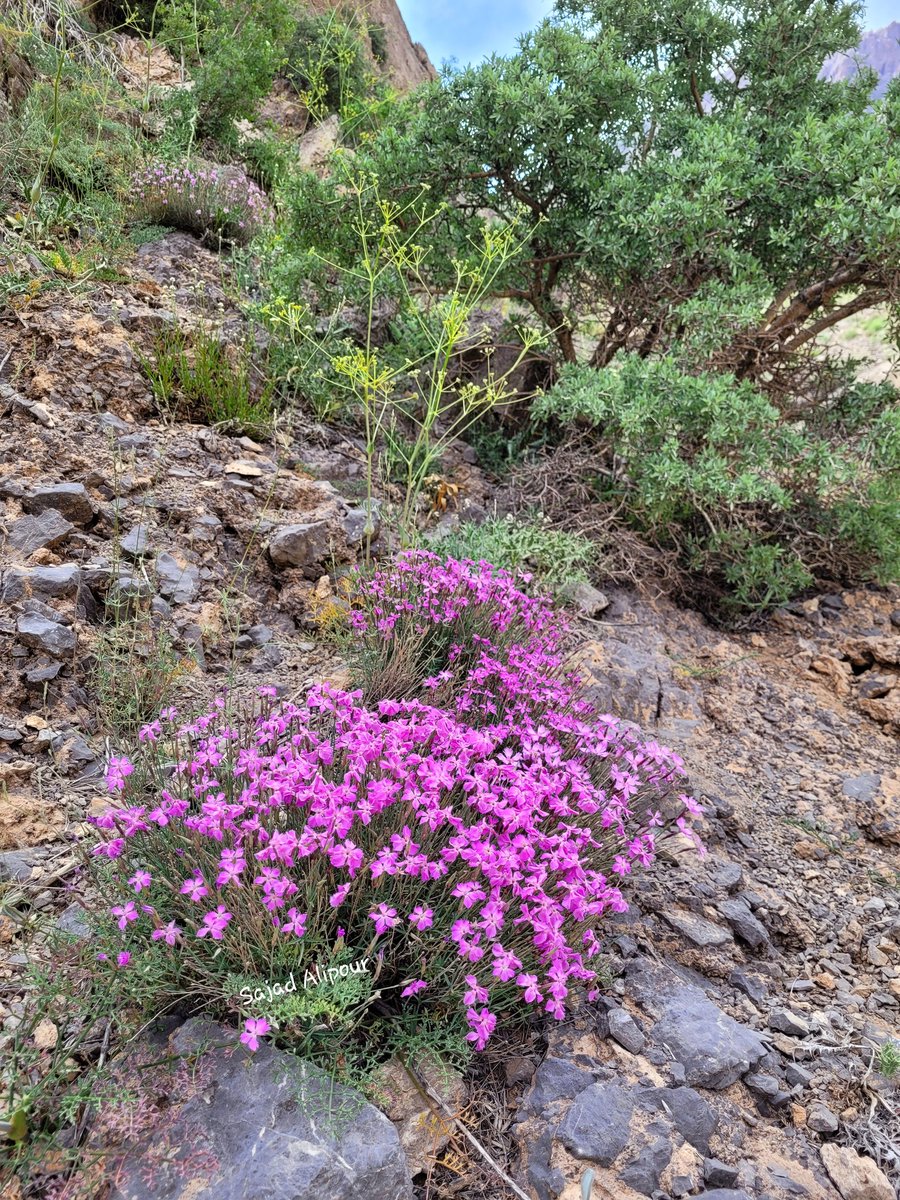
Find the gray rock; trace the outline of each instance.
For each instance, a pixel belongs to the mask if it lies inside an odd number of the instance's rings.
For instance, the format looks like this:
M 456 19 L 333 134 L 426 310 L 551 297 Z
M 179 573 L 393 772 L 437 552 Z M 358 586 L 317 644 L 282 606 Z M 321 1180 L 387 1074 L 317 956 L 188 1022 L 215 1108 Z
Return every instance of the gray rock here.
M 739 1173 L 737 1169 L 729 1166 L 717 1159 L 711 1158 L 703 1162 L 704 1182 L 714 1188 L 730 1188 L 737 1183 Z
M 269 556 L 276 567 L 297 567 L 307 570 L 320 567 L 326 563 L 331 553 L 331 536 L 328 522 L 321 520 L 299 524 L 284 526 L 275 531 L 269 539 Z
M 740 900 L 728 900 L 720 902 L 717 906 L 718 910 L 727 921 L 737 937 L 752 948 L 758 949 L 769 945 L 769 939 L 768 932 L 759 920 L 751 912 L 746 903 Z
M 582 615 L 589 618 L 596 618 L 603 614 L 610 606 L 610 600 L 603 592 L 588 583 L 581 582 L 566 585 L 562 590 L 562 597 L 567 601 Z
M 728 982 L 740 991 L 756 1004 L 760 1004 L 766 999 L 767 989 L 765 985 L 758 977 L 748 973 L 740 968 L 736 968 L 729 976 Z
M 133 605 L 135 601 L 144 601 L 150 598 L 153 593 L 152 584 L 140 570 L 134 570 L 122 569 L 108 589 L 106 596 L 106 602 L 109 607 L 128 607 Z
M 61 931 L 73 937 L 84 939 L 92 937 L 93 933 L 87 921 L 84 908 L 77 903 L 72 902 L 57 919 L 56 924 Z
M 771 1099 L 778 1095 L 780 1088 L 779 1080 L 772 1075 L 750 1072 L 744 1078 L 744 1083 L 754 1093 L 767 1099 Z
M 0 853 L 0 882 L 26 882 L 30 877 L 33 865 L 30 857 L 26 851 L 5 851 Z
M 60 662 L 43 667 L 31 669 L 26 672 L 26 681 L 28 685 L 35 687 L 43 687 L 43 685 L 55 679 L 59 674 L 62 668 Z
M 23 734 L 17 729 L 13 727 L 5 727 L 0 727 L 0 741 L 12 745 L 20 743 L 23 739 Z
M 558 1138 L 575 1157 L 596 1162 L 603 1166 L 609 1166 L 628 1144 L 631 1116 L 634 1109 L 634 1098 L 629 1090 L 615 1083 L 594 1083 L 578 1095 L 557 1130 Z
M 674 676 L 674 663 L 663 652 L 633 645 L 616 637 L 608 637 L 594 651 L 592 643 L 583 662 L 587 687 L 586 697 L 602 713 L 609 713 L 648 727 L 669 726 L 674 722 L 698 720 L 702 718 L 700 685 L 696 681 Z M 606 616 L 613 617 L 612 603 Z
M 126 422 L 111 411 L 104 411 L 99 415 L 98 422 L 101 428 L 109 429 L 118 433 L 127 433 L 132 427 Z
M 61 657 L 75 649 L 77 639 L 73 630 L 63 625 L 40 616 L 26 614 L 18 618 L 16 626 L 20 640 L 26 645 L 43 650 L 55 657 Z
M 854 777 L 848 777 L 843 780 L 842 789 L 843 794 L 851 799 L 866 801 L 873 801 L 881 785 L 881 775 L 873 772 L 867 772 Z
M 12 524 L 9 534 L 9 544 L 26 557 L 39 549 L 56 547 L 66 540 L 76 527 L 68 521 L 55 509 L 49 508 L 34 516 L 23 516 Z
M 312 1064 L 263 1043 L 254 1055 L 237 1042 L 237 1032 L 196 1017 L 175 1031 L 169 1040 L 175 1054 L 196 1053 L 210 1043 L 233 1042 L 205 1051 L 197 1068 L 212 1072 L 209 1084 L 184 1102 L 174 1092 L 164 1129 L 152 1132 L 155 1143 L 164 1137 L 170 1162 L 194 1156 L 207 1160 L 202 1166 L 176 1172 L 149 1171 L 139 1149 L 131 1150 L 118 1165 L 110 1196 L 117 1200 L 317 1200 L 412 1200 L 413 1193 L 405 1156 L 394 1125 L 359 1094 L 333 1081 Z
M 560 1169 L 551 1166 L 551 1157 L 553 1149 L 553 1131 L 545 1128 L 536 1139 L 532 1140 L 527 1149 L 528 1159 L 526 1174 L 527 1181 L 538 1200 L 554 1200 L 564 1191 L 566 1184 L 565 1176 Z
M 741 884 L 743 877 L 743 870 L 741 864 L 731 861 L 722 863 L 717 869 L 714 876 L 715 883 L 720 887 L 729 892 L 735 891 Z
M 642 1195 L 651 1196 L 658 1189 L 661 1175 L 670 1162 L 674 1148 L 667 1137 L 659 1136 L 643 1148 L 634 1160 L 626 1166 L 619 1176 L 619 1180 Z
M 732 1019 L 711 1002 L 700 988 L 683 980 L 671 969 L 641 960 L 629 964 L 628 982 L 643 1007 L 661 1016 L 650 1032 L 651 1041 L 666 1048 L 670 1055 L 684 1066 L 688 1085 L 717 1089 L 726 1088 L 755 1066 L 767 1049 L 756 1033 Z
M 694 1200 L 754 1200 L 747 1192 L 742 1189 L 720 1188 L 702 1192 Z
M 350 508 L 343 517 L 341 523 L 345 533 L 348 544 L 352 546 L 359 545 L 370 535 L 373 540 L 378 537 L 381 529 L 381 503 L 375 499 L 369 508 L 367 501 L 359 506 Z M 371 511 L 371 521 L 369 515 Z
M 132 450 L 137 451 L 149 448 L 151 442 L 149 437 L 145 432 L 127 434 L 119 438 L 117 444 L 121 450 Z
M 77 596 L 82 576 L 81 570 L 75 563 L 51 567 L 11 567 L 4 572 L 0 600 L 12 602 L 32 597 L 57 598 L 71 598 Z
M 138 559 L 146 555 L 150 547 L 149 534 L 146 525 L 138 524 L 129 531 L 121 540 L 121 551 L 127 558 Z
M 244 635 L 250 642 L 251 646 L 265 646 L 265 642 L 271 642 L 272 638 L 272 632 L 268 625 L 251 625 Z
M 203 514 L 196 519 L 190 528 L 190 538 L 192 542 L 211 543 L 215 542 L 222 532 L 222 525 L 218 518 L 210 514 Z
M 785 1078 L 788 1084 L 792 1087 L 804 1087 L 808 1086 L 813 1077 L 812 1073 L 799 1065 L 795 1063 L 788 1063 L 785 1068 Z
M 773 1010 L 769 1017 L 769 1028 L 777 1032 L 796 1038 L 806 1037 L 810 1032 L 810 1027 L 803 1018 L 789 1010 L 781 1008 Z
M 732 934 L 722 927 L 694 914 L 667 912 L 663 914 L 668 924 L 693 944 L 701 948 L 707 948 L 725 945 L 734 940 Z
M 646 1039 L 631 1016 L 625 1010 L 618 1008 L 613 1008 L 608 1014 L 609 1035 L 621 1046 L 633 1054 L 640 1054 L 646 1045 Z
M 193 564 L 182 565 L 173 555 L 164 552 L 157 555 L 156 568 L 159 592 L 173 604 L 185 604 L 193 600 L 199 588 L 199 568 Z
M 530 1115 L 544 1114 L 550 1105 L 560 1101 L 573 1099 L 593 1084 L 592 1076 L 572 1062 L 565 1059 L 547 1058 L 540 1065 L 534 1075 L 532 1086 L 519 1107 L 520 1120 Z
M 681 1136 L 703 1155 L 709 1153 L 710 1141 L 718 1126 L 718 1117 L 715 1111 L 697 1091 L 689 1087 L 671 1088 L 647 1088 L 640 1093 L 642 1106 L 651 1111 L 660 1111 L 666 1113 Z
M 828 1107 L 821 1103 L 815 1103 L 809 1110 L 807 1118 L 807 1127 L 816 1132 L 826 1134 L 833 1134 L 838 1131 L 840 1123 L 838 1118 Z
M 77 483 L 58 483 L 39 488 L 23 498 L 22 503 L 26 511 L 33 514 L 40 513 L 48 509 L 54 509 L 66 519 L 76 525 L 82 526 L 88 524 L 96 514 L 96 507 L 83 484 Z

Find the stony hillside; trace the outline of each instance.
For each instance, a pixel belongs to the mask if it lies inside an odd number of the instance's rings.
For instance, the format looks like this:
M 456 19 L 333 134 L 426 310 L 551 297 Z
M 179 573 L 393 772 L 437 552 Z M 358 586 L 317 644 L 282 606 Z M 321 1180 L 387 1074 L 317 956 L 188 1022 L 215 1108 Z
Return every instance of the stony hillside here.
M 671 366 L 616 433 L 599 435 L 582 413 L 525 415 L 563 379 L 584 379 L 507 319 L 517 288 L 482 294 L 460 263 L 452 297 L 417 270 L 447 231 L 432 213 L 396 251 L 383 293 L 356 288 L 374 252 L 419 218 L 404 193 L 367 224 L 365 187 L 337 170 L 362 161 L 395 97 L 435 75 L 425 51 L 411 41 L 396 0 L 370 0 L 363 21 L 319 25 L 273 61 L 252 105 L 240 106 L 230 23 L 185 65 L 177 20 L 158 46 L 144 30 L 85 32 L 39 18 L 31 43 L 0 28 L 0 187 L 7 204 L 0 247 L 0 1196 L 29 1200 L 896 1200 L 900 1177 L 900 584 L 833 580 L 828 538 L 814 531 L 823 570 L 785 594 L 767 590 L 779 558 L 760 506 L 728 488 L 730 464 L 768 484 L 780 461 L 739 459 L 743 439 L 782 441 L 802 463 L 814 409 L 785 407 L 785 424 L 755 427 L 752 385 L 706 480 L 691 473 L 709 431 L 696 413 L 724 418 L 733 380 L 681 410 L 663 407 L 686 378 Z M 682 541 L 696 549 L 720 512 L 744 512 L 764 535 L 737 557 L 758 564 L 744 610 L 711 606 L 673 547 L 621 519 L 640 460 L 628 438 L 661 414 L 691 434 L 686 460 L 652 458 L 655 498 L 699 492 L 704 504 Z M 501 182 L 521 216 L 534 139 L 511 174 L 502 129 L 499 166 L 482 204 L 462 190 L 485 173 L 466 156 L 440 213 L 491 214 L 482 269 L 515 253 L 516 239 L 493 241 Z M 856 437 L 856 406 L 900 418 L 882 369 L 854 380 L 839 437 Z M 853 262 L 879 302 L 865 349 L 888 362 L 885 264 Z M 484 562 L 443 562 L 456 536 L 477 560 L 491 532 L 515 578 Z M 492 130 L 514 109 L 515 79 L 476 111 Z M 367 251 L 346 270 L 329 238 L 342 219 Z M 416 603 L 404 541 L 438 562 Z M 663 318 L 621 335 L 650 365 Z M 777 533 L 798 541 L 788 492 L 774 506 Z M 552 946 L 531 975 L 510 947 Z M 550 299 L 558 265 L 582 251 L 544 249 Z M 856 275 L 823 282 L 828 316 Z M 361 847 L 383 819 L 389 834 L 368 863 Z M 252 2 L 262 49 L 274 4 Z M 497 597 L 513 595 L 526 616 L 523 635 Z M 822 296 L 783 295 L 813 320 Z M 439 574 L 473 585 L 447 601 Z M 732 294 L 694 315 L 719 323 Z M 693 97 L 703 134 L 718 115 Z M 339 43 L 346 76 L 321 57 Z M 429 1007 L 454 968 L 460 985 Z M 291 726 L 315 686 L 308 725 Z M 683 497 L 656 528 L 683 520 Z M 581 134 L 566 128 L 561 160 Z M 594 169 L 592 143 L 577 170 Z

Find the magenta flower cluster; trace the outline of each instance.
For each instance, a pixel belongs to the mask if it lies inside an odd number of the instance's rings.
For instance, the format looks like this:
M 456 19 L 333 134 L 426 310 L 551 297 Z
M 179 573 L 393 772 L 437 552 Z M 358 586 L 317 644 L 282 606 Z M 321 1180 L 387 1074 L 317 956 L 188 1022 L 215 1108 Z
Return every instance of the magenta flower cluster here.
M 353 615 L 360 638 L 397 639 L 407 622 L 432 657 L 445 642 L 446 657 L 436 673 L 421 680 L 425 694 L 364 703 L 361 693 L 316 686 L 302 704 L 277 704 L 269 693 L 250 728 L 230 720 L 225 706 L 182 726 L 171 711 L 144 741 L 143 754 L 167 743 L 176 768 L 156 797 L 130 796 L 134 778 L 120 758 L 110 763 L 109 788 L 139 801 L 96 819 L 108 835 L 93 852 L 110 860 L 127 892 L 140 898 L 115 905 L 111 913 L 127 938 L 161 942 L 177 954 L 207 938 L 227 954 L 261 922 L 280 946 L 334 945 L 336 935 L 358 949 L 377 947 L 385 967 L 378 988 L 426 1006 L 459 1005 L 473 1046 L 483 1049 L 501 1016 L 529 1004 L 561 1020 L 576 991 L 596 987 L 592 961 L 601 949 L 603 917 L 628 908 L 621 887 L 629 873 L 652 864 L 663 837 L 686 837 L 702 850 L 688 818 L 701 810 L 683 790 L 682 763 L 677 754 L 594 712 L 579 696 L 577 681 L 560 674 L 565 624 L 546 603 L 526 596 L 508 575 L 483 564 L 449 562 L 412 552 L 364 585 L 372 606 Z M 457 640 L 463 615 L 481 629 L 467 645 Z
M 133 177 L 132 184 L 133 204 L 144 220 L 185 230 L 201 237 L 221 239 L 238 244 L 248 243 L 274 220 L 274 209 L 263 191 L 239 171 L 207 165 L 155 163 L 148 166 Z

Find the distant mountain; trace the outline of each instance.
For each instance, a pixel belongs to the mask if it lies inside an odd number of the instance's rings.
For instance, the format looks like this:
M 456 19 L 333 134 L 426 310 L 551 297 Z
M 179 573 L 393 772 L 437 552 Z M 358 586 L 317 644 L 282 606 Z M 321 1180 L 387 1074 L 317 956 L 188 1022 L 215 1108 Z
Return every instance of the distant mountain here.
M 879 80 L 873 96 L 877 98 L 883 96 L 890 81 L 900 73 L 900 22 L 893 22 L 881 30 L 865 32 L 858 47 L 852 51 L 834 54 L 827 59 L 822 70 L 823 77 L 835 81 L 847 81 L 857 74 L 859 62 L 877 70 Z

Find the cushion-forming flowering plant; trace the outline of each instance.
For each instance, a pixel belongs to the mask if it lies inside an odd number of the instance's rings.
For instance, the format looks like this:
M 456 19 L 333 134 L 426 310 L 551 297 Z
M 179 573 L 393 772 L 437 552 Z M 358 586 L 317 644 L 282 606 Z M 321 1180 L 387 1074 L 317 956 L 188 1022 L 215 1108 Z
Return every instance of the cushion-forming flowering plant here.
M 380 1000 L 415 1005 L 442 1019 L 457 1011 L 476 1050 L 484 1047 L 499 1019 L 531 1005 L 561 1020 L 577 990 L 593 991 L 604 916 L 628 907 L 620 887 L 631 872 L 653 863 L 662 838 L 685 835 L 700 846 L 688 819 L 700 809 L 684 790 L 679 756 L 590 708 L 560 671 L 563 625 L 550 608 L 519 593 L 511 580 L 489 567 L 408 556 L 395 565 L 403 581 L 408 563 L 434 573 L 436 586 L 411 614 L 393 595 L 388 571 L 377 581 L 382 637 L 390 640 L 408 617 L 424 629 L 446 623 L 457 637 L 458 604 L 444 605 L 441 589 L 463 590 L 474 612 L 482 604 L 501 646 L 482 633 L 474 645 L 448 640 L 444 666 L 422 680 L 430 699 L 390 697 L 365 704 L 361 693 L 316 686 L 302 704 L 281 704 L 264 688 L 258 713 L 238 721 L 222 702 L 200 719 L 182 725 L 170 710 L 142 731 L 138 771 L 128 758 L 111 759 L 107 783 L 128 803 L 96 820 L 106 836 L 93 853 L 111 867 L 114 923 L 132 954 L 150 946 L 170 956 L 185 989 L 195 988 L 215 956 L 236 969 L 270 979 L 275 969 L 326 966 L 335 953 L 378 960 Z M 249 1040 L 264 1034 L 255 1014 Z M 515 624 L 525 642 L 504 639 Z
M 189 231 L 200 237 L 211 237 L 238 244 L 246 244 L 274 220 L 274 209 L 263 191 L 240 172 L 210 165 L 157 163 L 149 165 L 133 177 L 132 184 L 132 204 L 146 221 Z
M 527 574 L 514 578 L 510 573 L 487 562 L 458 561 L 421 549 L 401 552 L 388 566 L 367 577 L 360 576 L 354 589 L 350 623 L 356 637 L 350 653 L 367 698 L 381 699 L 453 691 L 468 680 L 471 669 L 482 665 L 485 652 L 495 661 L 506 661 L 511 654 L 525 657 L 544 674 L 560 675 L 562 647 L 569 631 L 563 616 L 545 599 L 528 595 L 521 587 L 531 581 Z

